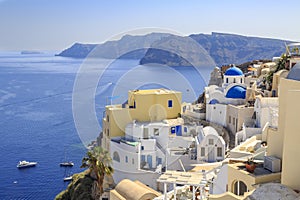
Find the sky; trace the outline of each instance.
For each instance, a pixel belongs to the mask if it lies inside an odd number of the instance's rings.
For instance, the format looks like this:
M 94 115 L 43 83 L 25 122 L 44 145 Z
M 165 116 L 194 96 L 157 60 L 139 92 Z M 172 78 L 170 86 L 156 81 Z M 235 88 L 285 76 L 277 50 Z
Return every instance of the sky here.
M 296 0 L 287 0 L 283 1 L 271 0 L 178 0 L 62 0 L 0 0 L 0 51 L 23 50 L 62 50 L 70 46 L 75 42 L 86 43 L 101 43 L 111 39 L 116 35 L 136 29 L 155 28 L 172 30 L 183 35 L 188 35 L 196 33 L 212 34 L 210 32 L 232 33 L 241 35 L 262 37 L 300 41 L 299 15 L 300 1 Z

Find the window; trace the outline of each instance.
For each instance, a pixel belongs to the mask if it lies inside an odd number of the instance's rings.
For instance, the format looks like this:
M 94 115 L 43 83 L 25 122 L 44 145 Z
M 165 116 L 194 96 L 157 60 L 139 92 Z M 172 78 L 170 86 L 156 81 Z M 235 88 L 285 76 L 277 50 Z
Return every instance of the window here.
M 234 83 L 236 83 L 236 79 L 234 77 L 233 82 Z
M 232 189 L 234 189 L 233 193 L 239 196 L 243 196 L 246 191 L 247 193 L 247 185 L 242 181 L 236 181 L 234 184 L 234 188 Z
M 141 146 L 141 150 L 143 151 L 144 150 L 144 146 Z
M 113 154 L 113 160 L 119 162 L 120 162 L 120 158 L 118 152 L 115 151 Z
M 154 134 L 155 136 L 159 136 L 159 129 L 158 128 L 154 128 Z
M 217 157 L 222 157 L 222 147 L 217 147 Z
M 184 127 L 184 132 L 187 133 L 187 127 Z
M 109 115 L 107 115 L 107 122 L 109 122 Z
M 134 158 L 132 158 L 132 164 L 134 164 Z
M 243 83 L 243 79 L 241 77 L 240 82 L 241 83 Z
M 125 157 L 125 162 L 128 163 L 128 156 Z
M 109 136 L 109 129 L 107 129 L 107 136 Z
M 201 147 L 201 157 L 205 156 L 205 147 Z
M 229 125 L 231 122 L 231 116 L 229 116 Z
M 173 107 L 173 104 L 172 100 L 168 100 L 168 107 L 171 108 Z
M 233 116 L 233 125 L 235 125 L 235 118 Z
M 157 165 L 162 164 L 162 158 L 157 157 Z
M 213 139 L 209 139 L 209 145 L 214 145 L 214 140 Z
M 226 83 L 228 83 L 228 78 L 226 78 Z
M 175 134 L 176 132 L 176 127 L 171 127 L 171 134 Z

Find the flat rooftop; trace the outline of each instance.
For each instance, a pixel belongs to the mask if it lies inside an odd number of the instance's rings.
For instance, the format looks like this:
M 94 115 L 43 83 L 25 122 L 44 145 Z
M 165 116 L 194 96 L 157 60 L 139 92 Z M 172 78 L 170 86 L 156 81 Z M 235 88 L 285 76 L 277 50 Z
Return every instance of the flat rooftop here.
M 131 90 L 128 92 L 135 94 L 142 95 L 157 94 L 167 94 L 182 93 L 177 91 L 165 89 L 161 88 L 162 89 L 156 89 L 140 90 Z
M 204 185 L 208 182 L 203 178 L 205 178 L 202 173 L 192 172 L 187 172 L 171 171 L 167 171 L 159 177 L 160 178 L 156 180 L 159 182 L 166 183 L 172 183 L 189 185 L 194 186 L 206 186 Z
M 233 167 L 241 171 L 243 171 L 250 174 L 250 175 L 257 176 L 261 176 L 266 175 L 275 174 L 277 173 L 272 173 L 272 172 L 268 170 L 263 167 L 263 164 L 257 164 L 257 166 L 254 171 L 253 173 L 249 173 L 246 168 L 244 163 L 238 163 L 234 164 L 229 164 Z

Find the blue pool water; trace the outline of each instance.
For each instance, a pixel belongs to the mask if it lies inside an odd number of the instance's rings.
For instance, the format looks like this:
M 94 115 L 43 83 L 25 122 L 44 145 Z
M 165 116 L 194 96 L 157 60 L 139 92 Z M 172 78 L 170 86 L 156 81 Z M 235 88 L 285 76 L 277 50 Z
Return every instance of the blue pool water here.
M 73 173 L 80 172 L 81 159 L 85 154 L 86 150 L 79 136 L 73 119 L 72 104 L 72 94 L 75 78 L 83 60 L 57 57 L 52 54 L 22 55 L 17 52 L 1 52 L 0 57 L 0 199 L 53 199 L 58 193 L 66 188 L 67 184 L 63 180 L 66 170 L 58 165 L 66 157 L 74 162 L 75 166 L 69 171 Z M 113 90 L 118 85 L 118 81 L 130 67 L 138 65 L 138 61 L 134 60 L 116 61 L 111 68 L 104 73 L 95 92 L 96 103 L 95 108 L 98 121 L 100 122 L 105 104 L 112 102 Z M 185 78 L 191 79 L 192 86 L 196 93 L 202 92 L 206 81 L 199 81 L 190 68 L 180 69 Z M 16 167 L 19 160 L 38 161 L 38 166 L 21 170 Z M 102 60 L 96 62 L 95 67 L 103 70 L 109 61 Z M 206 80 L 212 67 L 203 69 L 203 75 Z M 118 95 L 126 99 L 127 89 L 133 89 L 121 85 L 125 91 Z M 148 84 L 137 83 L 143 88 L 152 87 L 154 83 Z M 127 81 L 134 82 L 135 77 L 129 77 Z M 114 98 L 116 102 L 124 100 L 121 98 Z M 101 129 L 91 134 L 97 136 Z M 85 129 L 89 133 L 89 125 Z M 150 69 L 145 68 L 145 72 Z

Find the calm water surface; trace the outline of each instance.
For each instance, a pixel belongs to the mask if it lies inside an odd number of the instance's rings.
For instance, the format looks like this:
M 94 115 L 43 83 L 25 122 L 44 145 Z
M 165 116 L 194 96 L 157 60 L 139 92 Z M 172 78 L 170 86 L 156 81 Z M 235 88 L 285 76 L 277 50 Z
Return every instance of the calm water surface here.
M 35 55 L 22 55 L 18 52 L 1 52 L 0 57 L 0 169 L 0 199 L 52 199 L 62 190 L 66 188 L 67 183 L 63 182 L 63 178 L 66 173 L 76 173 L 81 171 L 80 166 L 82 157 L 85 155 L 86 149 L 82 143 L 75 127 L 72 112 L 72 96 L 73 86 L 76 74 L 83 61 L 78 59 L 55 57 L 51 53 Z M 127 96 L 127 90 L 132 89 L 124 86 L 124 92 L 117 98 L 111 98 L 118 81 L 133 66 L 139 65 L 137 60 L 120 60 L 113 63 L 102 76 L 95 94 L 96 103 L 95 110 L 100 124 L 105 103 L 121 103 Z M 189 79 L 195 91 L 200 94 L 206 82 L 198 79 L 193 70 L 188 68 L 181 69 L 177 68 L 184 77 Z M 38 161 L 38 166 L 21 170 L 16 167 L 19 160 Z M 74 162 L 75 166 L 67 171 L 58 164 L 66 157 Z M 95 70 L 102 70 L 110 61 L 100 59 L 95 62 Z M 203 76 L 207 79 L 212 68 L 203 68 Z M 142 88 L 150 88 L 156 85 L 139 83 Z M 132 77 L 128 80 L 133 83 L 136 79 Z M 150 70 L 148 66 L 144 71 Z M 96 137 L 98 133 L 93 133 Z

